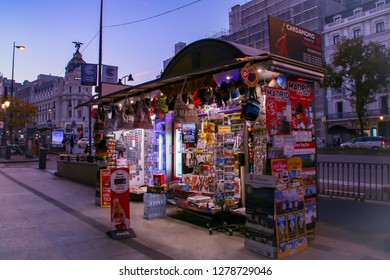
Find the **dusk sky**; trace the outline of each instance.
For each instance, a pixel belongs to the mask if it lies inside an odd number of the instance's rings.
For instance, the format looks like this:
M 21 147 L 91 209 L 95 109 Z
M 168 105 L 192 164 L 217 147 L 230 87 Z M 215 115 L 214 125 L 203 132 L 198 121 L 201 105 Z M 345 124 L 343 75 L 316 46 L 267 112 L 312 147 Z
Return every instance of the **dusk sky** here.
M 119 77 L 129 74 L 133 74 L 134 80 L 133 85 L 145 82 L 154 79 L 162 70 L 163 60 L 170 58 L 174 55 L 174 45 L 179 42 L 191 43 L 197 40 L 209 37 L 216 33 L 229 29 L 229 12 L 234 5 L 249 2 L 244 0 L 104 0 L 103 15 L 103 49 L 102 64 L 118 66 Z M 0 54 L 0 73 L 11 80 L 13 41 L 18 45 L 25 45 L 26 49 L 22 51 L 15 49 L 15 66 L 14 77 L 17 82 L 30 81 L 36 80 L 39 74 L 50 74 L 56 76 L 64 76 L 67 63 L 71 59 L 75 49 L 73 41 L 77 41 L 83 43 L 80 50 L 86 63 L 98 63 L 100 6 L 100 0 L 1 0 L 1 10 L 0 23 L 1 27 Z

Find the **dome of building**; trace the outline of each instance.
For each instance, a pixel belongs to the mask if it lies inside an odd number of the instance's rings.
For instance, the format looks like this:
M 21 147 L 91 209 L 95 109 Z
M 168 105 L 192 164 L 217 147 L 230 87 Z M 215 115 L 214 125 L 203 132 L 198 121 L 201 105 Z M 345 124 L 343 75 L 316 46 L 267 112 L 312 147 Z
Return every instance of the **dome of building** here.
M 81 66 L 81 64 L 86 63 L 82 58 L 82 54 L 79 51 L 79 49 L 77 49 L 73 56 L 73 57 L 68 63 L 65 69 L 66 69 L 66 73 L 68 73 L 72 72 L 77 68 Z

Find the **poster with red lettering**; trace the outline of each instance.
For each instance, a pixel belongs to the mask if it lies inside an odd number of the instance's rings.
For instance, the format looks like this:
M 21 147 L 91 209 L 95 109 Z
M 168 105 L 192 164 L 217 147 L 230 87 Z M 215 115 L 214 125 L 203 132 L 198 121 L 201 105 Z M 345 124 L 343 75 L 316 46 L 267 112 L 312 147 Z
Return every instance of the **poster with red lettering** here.
M 100 170 L 100 206 L 103 207 L 109 207 L 111 204 L 111 194 L 110 181 L 111 171 L 108 169 L 104 169 Z
M 111 170 L 110 182 L 111 186 L 111 223 L 114 230 L 125 230 L 130 228 L 130 206 L 129 169 L 127 168 L 116 168 Z
M 315 122 L 313 98 L 313 84 L 305 81 L 287 79 L 286 84 L 286 88 L 278 87 L 265 87 L 266 99 L 266 126 L 268 136 L 273 140 L 274 144 L 282 143 L 274 146 L 277 150 L 283 144 L 287 135 L 292 135 L 295 142 L 295 155 L 302 154 L 310 154 L 315 152 L 315 133 L 314 122 Z

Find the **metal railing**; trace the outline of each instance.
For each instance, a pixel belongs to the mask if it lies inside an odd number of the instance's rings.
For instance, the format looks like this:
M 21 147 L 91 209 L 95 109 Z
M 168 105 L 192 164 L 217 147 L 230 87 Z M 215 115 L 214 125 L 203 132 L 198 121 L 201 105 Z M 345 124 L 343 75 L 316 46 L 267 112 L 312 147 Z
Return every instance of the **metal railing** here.
M 390 201 L 390 164 L 360 163 L 332 162 L 317 162 L 317 177 L 318 193 L 324 195 L 328 195 L 331 197 L 345 197 L 352 198 L 356 200 L 361 200 Z

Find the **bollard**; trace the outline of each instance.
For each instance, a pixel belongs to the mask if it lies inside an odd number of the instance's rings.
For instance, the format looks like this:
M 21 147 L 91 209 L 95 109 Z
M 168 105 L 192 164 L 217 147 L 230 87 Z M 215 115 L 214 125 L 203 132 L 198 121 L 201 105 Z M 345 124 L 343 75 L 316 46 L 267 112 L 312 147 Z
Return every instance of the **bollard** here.
M 39 154 L 39 169 L 45 169 L 46 167 L 46 150 L 45 148 L 41 148 Z
M 11 158 L 11 147 L 12 146 L 8 145 L 6 147 L 5 159 L 8 160 L 12 159 Z

